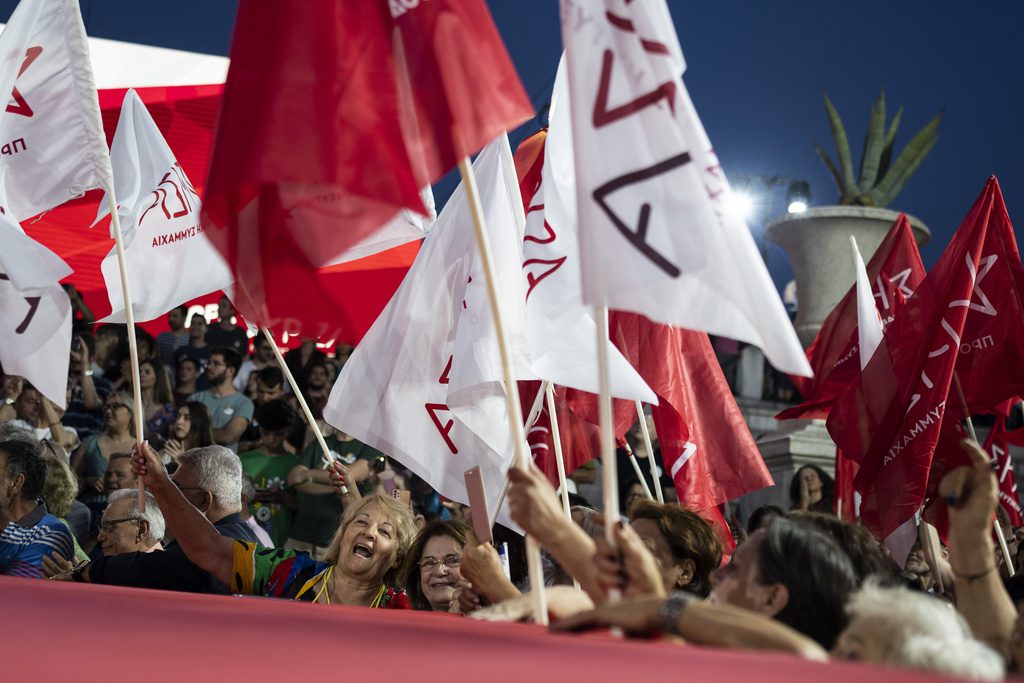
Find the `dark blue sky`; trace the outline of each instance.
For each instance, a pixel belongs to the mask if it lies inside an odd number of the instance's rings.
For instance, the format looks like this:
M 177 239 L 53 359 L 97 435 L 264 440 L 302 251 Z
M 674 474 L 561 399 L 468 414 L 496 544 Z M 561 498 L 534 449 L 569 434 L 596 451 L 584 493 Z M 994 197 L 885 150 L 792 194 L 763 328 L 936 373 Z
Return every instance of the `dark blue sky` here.
M 1015 0 L 988 0 L 970 3 L 953 0 L 864 0 L 858 3 L 811 0 L 722 0 L 698 3 L 668 0 L 688 65 L 684 79 L 729 177 L 748 175 L 786 176 L 810 181 L 814 205 L 831 204 L 837 197 L 832 181 L 813 151 L 812 141 L 833 149 L 821 99 L 822 90 L 827 91 L 845 120 L 855 154 L 859 154 L 871 104 L 884 83 L 892 115 L 901 103 L 906 107 L 898 146 L 940 110 L 944 112 L 938 145 L 891 207 L 917 215 L 931 228 L 936 238 L 922 253 L 927 266 L 933 263 L 992 172 L 999 176 L 1012 219 L 1024 209 L 1024 57 L 1019 47 L 1024 28 L 1024 4 Z M 178 0 L 170 12 L 167 5 L 129 0 L 81 0 L 89 35 L 227 55 L 236 3 L 226 0 Z M 538 107 L 546 103 L 561 47 L 556 0 L 490 0 L 489 4 L 525 86 Z M 16 4 L 15 0 L 0 0 L 0 18 L 5 20 Z M 783 211 L 778 192 L 770 211 Z

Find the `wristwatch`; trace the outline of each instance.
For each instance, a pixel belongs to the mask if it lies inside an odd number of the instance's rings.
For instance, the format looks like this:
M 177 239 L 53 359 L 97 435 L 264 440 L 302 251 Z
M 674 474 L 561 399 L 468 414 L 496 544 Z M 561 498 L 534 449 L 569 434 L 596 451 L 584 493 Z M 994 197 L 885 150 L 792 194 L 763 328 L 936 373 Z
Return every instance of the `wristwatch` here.
M 678 620 L 688 606 L 695 598 L 694 594 L 683 592 L 673 592 L 664 600 L 659 609 L 659 621 L 661 633 L 679 635 L 678 624 Z
M 15 400 L 7 396 L 4 400 L 4 405 L 8 406 L 12 406 L 15 402 Z
M 94 371 L 90 369 L 91 370 L 86 370 L 82 372 L 83 376 L 90 377 L 94 376 Z

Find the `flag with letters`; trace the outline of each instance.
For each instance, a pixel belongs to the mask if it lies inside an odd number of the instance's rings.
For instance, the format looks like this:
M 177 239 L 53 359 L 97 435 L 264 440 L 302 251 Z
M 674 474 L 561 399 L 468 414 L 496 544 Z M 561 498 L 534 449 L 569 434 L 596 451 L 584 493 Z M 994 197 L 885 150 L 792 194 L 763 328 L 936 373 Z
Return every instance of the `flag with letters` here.
M 562 176 L 567 187 L 576 187 L 573 199 L 578 211 L 584 303 L 640 313 L 656 321 L 740 340 L 759 346 L 774 366 L 791 374 L 808 376 L 812 373 L 795 332 L 748 229 L 739 216 L 727 207 L 728 183 L 681 78 L 685 64 L 665 0 L 605 0 L 587 4 L 562 0 L 562 33 L 566 49 L 568 94 L 556 91 L 554 98 L 564 98 L 570 103 L 575 178 Z
M 494 324 L 464 188 L 461 184 L 447 203 L 396 294 L 346 362 L 323 413 L 328 423 L 398 460 L 447 498 L 468 503 L 463 472 L 477 465 L 481 468 L 488 500 L 495 502 L 514 454 Z M 532 379 L 525 329 L 525 290 L 521 273 L 522 205 L 507 137 L 503 134 L 483 150 L 474 163 L 486 225 L 492 245 L 501 311 L 509 341 L 516 379 Z
M 134 90 L 129 90 L 125 96 L 110 153 L 114 177 L 114 188 L 125 246 L 125 254 L 135 320 L 142 322 L 158 318 L 176 306 L 208 293 L 229 289 L 232 283 L 231 273 L 220 254 L 205 237 L 200 219 L 201 203 L 198 194 L 178 162 L 145 106 Z M 115 248 L 100 263 L 112 311 L 102 322 L 125 322 L 125 309 Z M 97 220 L 109 214 L 109 202 L 100 203 Z
M 72 273 L 71 269 L 54 253 L 25 234 L 18 225 L 4 215 L 0 215 L 0 295 L 0 363 L 5 374 L 22 376 L 59 407 L 65 408 L 72 323 L 71 300 L 58 282 Z
M 863 496 L 861 516 L 864 525 L 882 539 L 914 515 L 924 502 L 932 461 L 941 432 L 949 433 L 963 417 L 988 411 L 1024 391 L 1024 272 L 998 182 L 992 177 L 939 260 L 889 327 L 858 381 L 837 399 L 826 424 L 838 448 L 861 465 L 854 485 Z
M 0 170 L 7 210 L 19 220 L 24 220 L 82 195 L 90 189 L 112 186 L 112 174 L 92 71 L 88 44 L 78 0 L 21 0 L 0 36 L 0 92 L 9 93 L 6 109 L 0 115 Z

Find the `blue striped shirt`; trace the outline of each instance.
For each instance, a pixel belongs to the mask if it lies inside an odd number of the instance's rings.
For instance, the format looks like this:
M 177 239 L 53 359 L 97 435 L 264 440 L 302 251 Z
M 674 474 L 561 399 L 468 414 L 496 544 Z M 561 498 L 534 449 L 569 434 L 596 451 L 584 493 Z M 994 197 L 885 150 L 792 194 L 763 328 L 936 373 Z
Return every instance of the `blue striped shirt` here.
M 0 574 L 33 578 L 43 578 L 42 567 L 42 558 L 57 551 L 64 559 L 71 560 L 74 556 L 74 547 L 71 533 L 67 526 L 56 517 L 48 513 L 45 503 L 41 501 L 34 510 L 17 521 L 8 524 L 0 534 Z

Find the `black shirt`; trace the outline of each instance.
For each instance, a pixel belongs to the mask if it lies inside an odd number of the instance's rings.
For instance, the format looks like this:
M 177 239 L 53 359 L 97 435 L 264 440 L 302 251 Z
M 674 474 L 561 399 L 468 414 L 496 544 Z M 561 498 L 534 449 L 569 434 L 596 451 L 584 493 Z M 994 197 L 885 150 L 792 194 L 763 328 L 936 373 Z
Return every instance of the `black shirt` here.
M 127 553 L 100 558 L 89 565 L 89 579 L 92 583 L 202 593 L 230 594 L 229 588 L 191 562 L 177 543 L 172 541 L 165 550 L 147 553 L 139 552 Z M 252 530 L 236 512 L 217 521 L 214 525 L 220 535 L 235 539 L 258 542 Z

